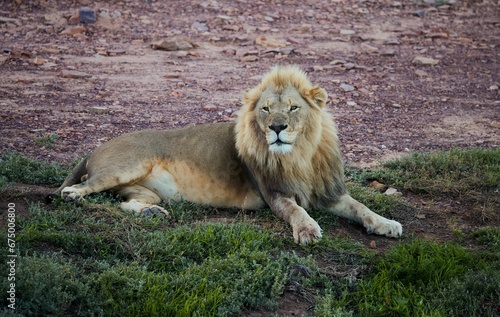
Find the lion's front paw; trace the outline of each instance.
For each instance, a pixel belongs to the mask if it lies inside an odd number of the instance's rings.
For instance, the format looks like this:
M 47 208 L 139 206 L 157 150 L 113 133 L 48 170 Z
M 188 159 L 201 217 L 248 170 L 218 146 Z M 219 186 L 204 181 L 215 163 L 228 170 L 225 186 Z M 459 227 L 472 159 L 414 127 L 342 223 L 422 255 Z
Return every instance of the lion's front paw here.
M 379 220 L 377 224 L 372 227 L 368 227 L 367 230 L 369 234 L 374 233 L 380 235 L 387 236 L 385 237 L 397 238 L 401 237 L 402 233 L 402 226 L 399 222 L 383 218 Z
M 149 206 L 142 208 L 141 213 L 142 211 L 142 214 L 148 217 L 152 217 L 154 216 L 158 217 L 163 218 L 163 217 L 170 218 L 170 215 L 167 210 L 161 207 L 154 205 L 149 205 Z
M 61 192 L 61 198 L 66 201 L 76 201 L 81 200 L 84 198 L 83 197 L 80 193 L 77 188 L 70 186 L 72 187 L 65 187 Z
M 293 234 L 295 243 L 305 245 L 316 242 L 320 240 L 322 236 L 322 230 L 318 224 L 311 218 L 301 222 L 297 225 L 293 227 Z

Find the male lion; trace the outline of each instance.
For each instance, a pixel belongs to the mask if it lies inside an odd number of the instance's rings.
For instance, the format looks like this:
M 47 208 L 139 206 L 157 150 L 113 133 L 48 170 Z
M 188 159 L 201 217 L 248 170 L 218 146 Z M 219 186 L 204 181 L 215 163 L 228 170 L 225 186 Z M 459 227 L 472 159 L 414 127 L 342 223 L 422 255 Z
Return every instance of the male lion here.
M 236 123 L 220 123 L 163 131 L 142 131 L 125 134 L 98 147 L 93 154 L 79 163 L 57 191 L 66 200 L 79 200 L 89 193 L 111 190 L 126 199 L 120 205 L 122 209 L 148 214 L 168 213 L 164 208 L 154 205 L 162 200 L 183 200 L 219 207 L 235 207 L 245 209 L 257 209 L 269 206 L 274 213 L 292 226 L 295 243 L 307 244 L 316 241 L 322 237 L 322 230 L 315 220 L 310 217 L 304 208 L 311 208 L 328 210 L 337 215 L 360 223 L 371 233 L 397 238 L 403 233 L 401 224 L 378 215 L 350 196 L 345 187 L 342 162 L 336 128 L 332 118 L 325 109 L 327 92 L 318 86 L 313 86 L 304 72 L 293 66 L 277 66 L 264 76 L 260 84 L 244 94 L 241 112 Z

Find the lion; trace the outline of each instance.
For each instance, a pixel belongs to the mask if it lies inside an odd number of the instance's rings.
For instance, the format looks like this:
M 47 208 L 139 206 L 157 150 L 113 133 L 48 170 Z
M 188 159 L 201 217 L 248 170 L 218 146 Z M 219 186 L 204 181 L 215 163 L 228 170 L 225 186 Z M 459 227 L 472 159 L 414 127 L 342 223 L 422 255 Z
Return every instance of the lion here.
M 335 122 L 325 107 L 328 95 L 324 89 L 311 83 L 306 74 L 296 66 L 276 66 L 264 76 L 258 85 L 244 93 L 240 114 L 234 123 L 216 123 L 161 131 L 149 130 L 125 134 L 98 147 L 90 156 L 79 163 L 56 192 L 65 200 L 78 200 L 91 193 L 110 190 L 125 199 L 120 205 L 123 210 L 150 215 L 169 215 L 165 209 L 157 205 L 161 201 L 175 201 L 184 200 L 209 206 L 253 210 L 269 207 L 275 215 L 289 223 L 292 229 L 294 241 L 299 244 L 310 244 L 322 238 L 322 230 L 316 221 L 306 212 L 307 208 L 324 210 L 362 224 L 369 233 L 398 238 L 403 233 L 401 224 L 378 215 L 349 195 L 344 180 L 344 169 Z

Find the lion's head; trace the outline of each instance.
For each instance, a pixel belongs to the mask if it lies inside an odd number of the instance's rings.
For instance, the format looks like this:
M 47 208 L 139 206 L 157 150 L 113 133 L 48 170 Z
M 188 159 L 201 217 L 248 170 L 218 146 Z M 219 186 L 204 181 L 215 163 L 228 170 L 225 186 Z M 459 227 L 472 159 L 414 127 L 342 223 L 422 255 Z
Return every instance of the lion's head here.
M 305 73 L 295 66 L 277 66 L 264 76 L 260 84 L 245 93 L 243 99 L 243 105 L 237 127 L 238 138 L 237 145 L 241 151 L 263 150 L 264 145 L 270 155 L 288 155 L 298 147 L 300 152 L 305 151 L 304 147 L 316 146 L 321 136 L 322 123 L 324 114 L 322 110 L 328 97 L 326 92 L 322 87 L 312 85 Z M 262 156 L 263 153 L 253 153 L 257 156 Z
M 304 203 L 321 200 L 320 197 L 333 197 L 345 191 L 343 180 L 343 167 L 335 125 L 331 116 L 326 110 L 327 93 L 322 87 L 312 85 L 305 73 L 295 66 L 277 66 L 264 76 L 257 86 L 245 92 L 242 105 L 236 126 L 236 146 L 240 156 L 252 170 L 255 176 L 262 179 L 278 190 L 292 193 Z

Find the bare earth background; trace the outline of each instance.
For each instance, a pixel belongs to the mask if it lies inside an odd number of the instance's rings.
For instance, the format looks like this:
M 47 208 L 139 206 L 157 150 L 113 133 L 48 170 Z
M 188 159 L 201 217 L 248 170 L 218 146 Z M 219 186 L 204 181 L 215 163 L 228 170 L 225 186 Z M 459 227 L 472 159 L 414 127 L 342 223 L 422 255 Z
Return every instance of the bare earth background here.
M 495 147 L 500 145 L 500 63 L 500 7 L 496 1 L 388 1 L 381 0 L 353 1 L 150 1 L 146 0 L 96 1 L 7 0 L 0 3 L 0 152 L 15 151 L 40 159 L 68 163 L 91 151 L 101 143 L 129 131 L 144 129 L 163 129 L 212 122 L 233 120 L 239 107 L 242 91 L 256 84 L 262 74 L 277 64 L 297 64 L 309 73 L 313 82 L 324 87 L 330 94 L 329 106 L 336 119 L 347 165 L 367 166 L 406 152 L 469 146 Z M 193 43 L 196 48 L 172 51 L 154 50 L 149 44 L 159 40 Z M 85 5 L 97 12 L 96 24 L 82 24 L 76 12 Z M 417 64 L 416 57 L 431 58 L 432 65 Z M 54 139 L 52 143 L 39 142 L 45 138 Z

